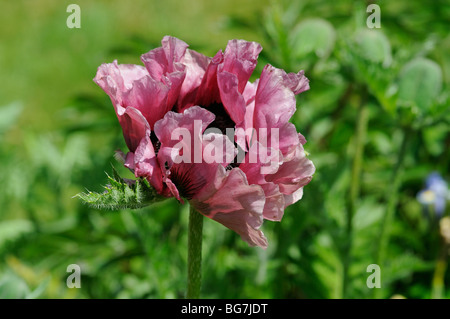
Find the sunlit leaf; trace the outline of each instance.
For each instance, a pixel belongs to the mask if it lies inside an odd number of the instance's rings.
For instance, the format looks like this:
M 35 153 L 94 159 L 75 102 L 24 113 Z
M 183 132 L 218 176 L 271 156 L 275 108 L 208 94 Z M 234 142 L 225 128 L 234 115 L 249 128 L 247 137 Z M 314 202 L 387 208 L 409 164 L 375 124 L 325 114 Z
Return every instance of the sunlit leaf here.
M 442 73 L 441 69 L 437 63 L 428 59 L 422 58 L 416 58 L 405 65 L 400 73 L 398 99 L 402 103 L 414 102 L 420 109 L 423 112 L 427 111 L 429 107 L 440 92 L 442 87 Z
M 13 274 L 5 274 L 0 281 L 0 299 L 22 299 L 26 297 L 30 292 L 29 288 L 23 279 L 20 278 Z
M 300 23 L 293 32 L 292 37 L 294 54 L 300 57 L 312 52 L 316 54 L 319 57 L 327 57 L 332 50 L 334 46 L 336 35 L 333 26 L 326 20 L 315 18 L 317 19 L 309 19 Z
M 33 231 L 33 224 L 31 221 L 24 219 L 17 219 L 13 220 L 7 220 L 0 222 L 0 249 L 8 242 L 16 240 L 25 234 L 29 233 Z
M 19 102 L 14 102 L 10 104 L 5 106 L 0 107 L 0 134 L 1 134 L 8 130 L 11 126 L 15 124 L 18 118 L 22 111 L 23 107 Z
M 50 283 L 50 277 L 49 277 L 44 280 L 32 291 L 27 294 L 26 294 L 25 298 L 28 299 L 35 299 L 42 295 L 42 294 Z
M 366 59 L 373 62 L 380 63 L 385 67 L 389 65 L 392 61 L 391 48 L 390 42 L 384 33 L 378 30 L 372 29 L 362 29 L 355 34 L 355 41 L 357 44 L 358 53 L 362 55 Z

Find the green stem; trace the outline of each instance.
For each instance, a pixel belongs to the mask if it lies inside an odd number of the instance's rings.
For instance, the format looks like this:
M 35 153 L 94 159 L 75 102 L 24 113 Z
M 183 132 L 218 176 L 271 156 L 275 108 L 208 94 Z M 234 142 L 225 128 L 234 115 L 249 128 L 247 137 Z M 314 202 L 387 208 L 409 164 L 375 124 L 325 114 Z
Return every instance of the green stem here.
M 189 215 L 188 238 L 188 267 L 187 271 L 188 275 L 187 282 L 187 291 L 186 298 L 191 299 L 198 299 L 200 295 L 201 281 L 202 246 L 203 215 L 199 214 L 191 205 Z
M 349 276 L 349 269 L 351 262 L 351 253 L 353 242 L 353 219 L 356 209 L 356 205 L 360 191 L 360 182 L 364 150 L 364 144 L 366 137 L 368 117 L 368 113 L 369 109 L 365 106 L 366 102 L 365 94 L 362 95 L 357 116 L 353 162 L 352 161 L 351 181 L 347 203 L 346 230 L 346 241 L 343 248 L 343 262 L 342 285 L 342 298 L 348 298 Z
M 448 265 L 448 258 L 450 246 L 449 238 L 447 238 L 446 232 L 445 228 L 446 228 L 445 224 L 447 216 L 440 221 L 441 239 L 441 245 L 439 255 L 437 259 L 432 281 L 432 288 L 431 299 L 441 299 L 444 297 L 445 287 L 445 273 L 447 269 Z
M 435 270 L 433 275 L 432 284 L 432 294 L 431 298 L 434 299 L 442 299 L 444 294 L 444 282 L 445 274 L 447 267 L 447 260 L 446 255 L 442 256 L 437 260 Z
M 378 241 L 378 245 L 376 253 L 375 263 L 383 269 L 387 248 L 389 244 L 392 222 L 398 201 L 398 195 L 401 178 L 401 173 L 408 143 L 413 131 L 409 128 L 403 130 L 403 134 L 402 141 L 398 155 L 391 177 L 390 182 L 388 186 L 386 195 L 387 199 L 387 204 L 385 212 L 383 216 Z M 374 289 L 374 297 L 380 297 L 381 293 L 380 289 Z

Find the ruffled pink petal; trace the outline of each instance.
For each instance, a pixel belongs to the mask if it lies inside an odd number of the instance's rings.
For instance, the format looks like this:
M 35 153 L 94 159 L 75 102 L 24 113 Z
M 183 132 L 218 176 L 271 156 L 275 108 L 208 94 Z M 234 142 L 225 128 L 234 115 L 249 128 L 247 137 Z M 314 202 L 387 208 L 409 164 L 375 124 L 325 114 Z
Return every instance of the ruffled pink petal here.
M 286 195 L 292 194 L 293 193 L 310 182 L 315 171 L 315 167 L 311 161 L 306 157 L 303 148 L 299 144 L 292 159 L 283 163 L 275 174 L 270 174 L 265 176 L 266 182 L 272 182 L 279 185 L 280 192 Z
M 124 113 L 120 112 L 119 118 L 124 134 L 127 145 L 131 151 L 126 154 L 124 166 L 128 168 L 134 172 L 136 177 L 145 177 L 155 189 L 159 192 L 162 190 L 162 177 L 150 137 L 151 132 L 148 124 L 145 119 L 139 111 L 129 106 L 127 109 L 122 109 Z
M 282 153 L 285 159 L 286 160 L 290 160 L 294 154 L 298 146 L 301 141 L 300 136 L 294 124 L 287 122 L 283 126 L 279 128 L 278 137 L 278 148 Z M 268 139 L 270 145 L 272 146 L 270 136 Z
M 170 175 L 165 175 L 163 179 L 164 182 L 167 186 L 172 195 L 182 204 L 184 204 L 184 200 L 182 199 L 178 189 L 177 187 L 172 181 L 169 176 Z
M 170 109 L 170 105 L 167 104 L 168 88 L 161 83 L 159 83 L 147 76 L 135 82 L 130 90 L 124 93 L 123 98 L 123 103 L 134 107 L 140 111 L 146 119 L 150 126 L 150 128 L 153 128 L 155 122 L 162 118 Z
M 131 152 L 135 151 L 141 142 L 142 139 L 150 132 L 150 128 L 147 121 L 143 116 L 140 111 L 132 107 L 123 108 L 119 106 L 117 115 L 122 129 L 126 144 Z
M 282 194 L 279 190 L 279 186 L 273 183 L 266 183 L 261 185 L 265 195 L 266 199 L 263 214 L 264 219 L 275 221 L 281 221 L 284 214 L 284 210 L 286 206 L 285 202 L 285 198 L 287 195 Z
M 161 81 L 165 75 L 182 70 L 182 64 L 180 62 L 184 56 L 185 53 L 188 46 L 185 42 L 174 37 L 166 36 L 161 40 L 162 46 L 142 55 L 141 58 L 149 73 L 155 80 Z
M 251 104 L 254 104 L 255 99 L 258 86 L 259 82 L 259 79 L 256 79 L 253 83 L 248 81 L 242 94 L 242 95 L 244 98 L 247 107 L 248 106 Z
M 168 67 L 169 62 L 168 62 L 164 48 L 158 47 L 146 53 L 141 56 L 141 60 L 144 64 L 150 76 L 157 81 L 162 81 L 163 77 L 168 71 L 169 65 Z
M 268 241 L 263 232 L 259 229 L 251 226 L 248 221 L 248 212 L 244 210 L 240 210 L 239 211 L 235 211 L 226 214 L 222 213 L 217 213 L 213 219 L 228 228 L 234 231 L 241 236 L 241 239 L 248 243 L 251 246 L 258 246 L 262 248 L 266 249 L 268 245 Z
M 244 120 L 245 112 L 245 101 L 243 96 L 238 91 L 238 77 L 231 73 L 226 72 L 222 72 L 218 74 L 218 86 L 220 91 L 220 95 L 222 103 L 230 117 L 237 125 L 241 125 Z
M 164 76 L 164 81 L 163 81 L 170 89 L 168 93 L 167 102 L 168 108 L 171 108 L 170 109 L 176 104 L 178 99 L 182 99 L 182 96 L 180 94 L 181 88 L 186 75 L 185 71 L 183 70 L 184 71 L 179 71 L 171 73 L 166 76 Z
M 202 146 L 203 161 L 209 164 L 216 163 L 226 167 L 232 162 L 237 155 L 238 151 L 234 144 L 227 136 L 222 134 L 218 129 L 214 128 L 210 128 L 204 131 L 203 137 Z
M 121 94 L 122 92 L 130 89 L 135 81 L 149 75 L 146 70 L 143 66 L 134 65 L 130 64 L 124 64 L 118 65 L 117 60 L 114 60 L 113 63 L 104 63 L 98 68 L 97 73 L 93 81 L 98 84 L 111 98 L 116 100 L 121 98 Z
M 217 82 L 217 71 L 219 64 L 223 62 L 223 54 L 220 50 L 213 58 L 210 62 L 202 79 L 202 81 L 196 92 L 195 104 L 200 105 L 206 107 L 214 103 L 220 103 L 220 93 Z
M 178 132 L 184 129 L 190 132 L 192 138 L 198 139 L 198 141 L 202 141 L 201 136 L 209 124 L 213 122 L 215 118 L 214 114 L 198 106 L 194 106 L 187 109 L 182 113 L 168 112 L 164 117 L 164 118 L 155 123 L 154 131 L 162 146 L 167 147 L 171 147 L 178 143 L 181 139 L 172 139 L 173 132 L 177 131 Z M 194 127 L 195 123 L 199 123 L 200 127 L 194 132 Z
M 97 84 L 108 94 L 117 112 L 117 106 L 122 105 L 123 97 L 123 93 L 131 89 L 134 82 L 148 75 L 147 71 L 142 66 L 130 65 L 118 65 L 116 59 L 111 63 L 105 63 L 99 66 L 96 75 L 93 80 Z
M 155 80 L 164 84 L 170 89 L 168 94 L 167 101 L 168 107 L 172 108 L 180 96 L 182 85 L 186 75 L 185 65 L 181 62 L 186 52 L 188 45 L 184 42 L 176 38 L 168 36 L 165 36 L 162 41 L 162 47 L 154 49 L 142 55 L 141 59 L 148 71 L 151 77 Z
M 261 44 L 254 42 L 249 42 L 242 40 L 230 40 L 225 50 L 223 63 L 219 66 L 219 72 L 227 72 L 236 75 L 238 80 L 238 89 L 239 93 L 242 93 L 252 73 L 256 66 L 258 56 L 262 49 Z
M 99 68 L 97 74 L 94 80 L 111 98 L 117 114 L 120 112 L 121 107 L 125 108 L 129 106 L 133 107 L 139 110 L 149 123 L 150 127 L 166 113 L 169 109 L 167 103 L 168 88 L 164 85 L 153 80 L 149 75 L 145 68 L 141 66 L 124 64 L 117 64 L 117 60 L 112 63 L 103 64 Z
M 264 176 L 268 174 L 275 174 L 278 170 L 280 166 L 283 162 L 283 157 L 280 151 L 276 149 L 264 147 L 260 142 L 255 142 L 250 148 L 245 157 L 243 162 L 240 164 L 239 168 L 245 173 L 250 184 L 262 184 L 266 182 Z
M 154 149 L 153 145 L 150 138 L 150 134 L 144 137 L 139 145 L 134 154 L 134 171 L 136 177 L 145 177 L 156 190 L 161 193 L 163 189 L 163 184 L 162 173 L 160 169 Z
M 284 74 L 283 78 L 284 80 L 285 85 L 296 95 L 310 89 L 309 83 L 309 79 L 305 76 L 304 75 L 304 71 L 302 70 L 297 73 L 292 73 Z
M 167 187 L 168 194 L 177 198 L 182 204 L 183 202 L 182 197 L 189 199 L 193 198 L 197 194 L 213 180 L 218 166 L 220 166 L 220 163 L 211 163 L 207 164 L 203 162 L 198 163 L 190 161 L 176 161 L 174 154 L 178 154 L 178 149 L 175 147 L 166 147 L 162 145 L 159 150 L 157 158 L 160 165 L 159 167 L 162 174 L 162 180 Z M 183 150 L 190 153 L 190 148 Z M 194 157 L 190 154 L 188 154 L 189 159 Z
M 307 141 L 306 142 L 306 138 L 300 133 L 298 133 L 299 142 L 303 145 L 305 145 Z
M 217 173 L 214 180 L 209 183 L 207 187 L 193 198 L 190 202 L 200 213 L 220 223 L 239 234 L 244 241 L 253 246 L 267 247 L 267 240 L 261 230 L 259 229 L 263 221 L 263 212 L 265 200 L 264 192 L 260 186 L 256 185 L 249 185 L 245 175 L 240 169 L 235 168 L 227 173 L 222 166 L 218 166 Z
M 287 123 L 296 110 L 296 103 L 295 96 L 291 89 L 285 85 L 283 77 L 285 76 L 285 72 L 283 70 L 275 68 L 270 65 L 266 65 L 262 72 L 255 98 L 254 125 L 256 129 L 263 128 L 278 128 Z
M 175 186 L 179 196 L 190 200 L 202 192 L 204 188 L 208 186 L 215 177 L 218 167 L 222 167 L 219 163 L 214 163 L 206 165 L 203 163 L 185 163 L 183 162 L 178 164 L 173 164 L 165 174 L 165 181 L 169 180 Z M 177 197 L 176 193 L 172 191 L 175 197 Z
M 135 166 L 135 162 L 134 153 L 132 152 L 128 152 L 126 155 L 124 162 L 124 166 L 128 168 L 132 171 L 134 172 Z
M 274 183 L 265 181 L 265 176 L 270 173 L 276 173 L 283 160 L 283 156 L 278 150 L 265 148 L 264 146 L 257 142 L 251 146 L 250 151 L 246 154 L 245 161 L 238 167 L 246 174 L 249 184 L 255 184 L 259 185 L 263 188 L 266 199 L 263 213 L 263 217 L 266 219 L 276 221 L 280 221 L 284 213 L 285 204 L 284 195 L 279 190 L 279 186 Z
M 181 62 L 185 65 L 186 75 L 181 88 L 180 92 L 180 96 L 178 100 L 178 109 L 180 113 L 186 108 L 191 106 L 195 104 L 195 100 L 197 91 L 201 83 L 210 62 L 211 58 L 205 56 L 195 51 L 187 49 L 185 54 Z
M 152 50 L 140 57 L 147 68 L 150 75 L 155 79 L 170 88 L 168 95 L 167 103 L 171 108 L 176 105 L 179 112 L 190 106 L 194 105 L 197 90 L 201 83 L 203 77 L 211 59 L 195 51 L 187 49 L 188 45 L 184 42 L 174 37 L 167 36 L 162 39 L 162 47 Z
M 296 110 L 296 106 L 295 95 L 309 89 L 309 81 L 304 75 L 302 70 L 296 74 L 292 73 L 287 74 L 284 70 L 278 69 L 270 65 L 266 65 L 262 72 L 256 95 L 254 118 L 255 127 L 281 127 L 289 120 Z
M 266 65 L 261 75 L 257 90 L 255 97 L 255 105 L 253 113 L 253 124 L 257 132 L 257 139 L 267 146 L 278 148 L 282 151 L 284 157 L 290 159 L 298 143 L 305 142 L 304 138 L 297 133 L 294 125 L 288 122 L 296 110 L 296 104 L 295 95 L 309 89 L 308 79 L 304 75 L 302 70 L 296 74 L 292 73 L 286 74 L 285 70 L 277 69 L 270 65 Z M 279 145 L 272 145 L 274 141 L 278 141 Z M 267 134 L 263 134 L 263 129 L 267 129 Z
M 203 150 L 205 143 L 203 133 L 208 125 L 214 120 L 214 115 L 210 112 L 198 106 L 195 106 L 185 110 L 182 114 L 173 112 L 169 112 L 159 121 L 155 125 L 155 132 L 161 144 L 157 157 L 163 177 L 163 180 L 171 192 L 177 199 L 181 201 L 181 197 L 191 198 L 201 190 L 215 174 L 215 170 L 221 163 L 205 163 L 202 156 Z
M 300 188 L 291 194 L 287 195 L 282 195 L 284 196 L 285 208 L 295 203 L 300 200 L 303 196 L 303 187 Z
M 255 103 L 255 98 L 259 80 L 258 78 L 254 83 L 248 82 L 247 84 L 242 95 L 243 95 L 245 102 L 246 106 L 245 110 L 244 121 L 241 125 L 237 125 L 237 128 L 244 130 L 245 134 L 245 140 L 239 140 L 237 141 L 239 145 L 243 150 L 247 151 L 248 149 L 247 145 L 252 145 L 253 130 L 254 128 L 253 122 Z

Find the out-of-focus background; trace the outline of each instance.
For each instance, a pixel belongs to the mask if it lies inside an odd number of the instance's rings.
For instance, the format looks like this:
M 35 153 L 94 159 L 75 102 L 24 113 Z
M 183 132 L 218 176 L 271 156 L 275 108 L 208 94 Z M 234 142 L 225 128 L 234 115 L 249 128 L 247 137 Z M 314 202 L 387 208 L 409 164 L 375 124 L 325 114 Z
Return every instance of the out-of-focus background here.
M 298 109 L 292 120 L 308 141 L 305 146 L 317 170 L 312 182 L 305 187 L 304 198 L 287 209 L 281 223 L 266 221 L 262 227 L 269 241 L 269 249 L 251 248 L 233 232 L 210 220 L 204 222 L 203 270 L 202 298 L 450 298 L 448 182 L 450 178 L 449 82 L 450 78 L 450 3 L 446 1 L 379 1 L 379 29 L 377 25 L 377 8 L 366 11 L 371 1 L 271 1 L 267 0 L 193 1 L 91 1 L 19 0 L 0 3 L 0 298 L 183 298 L 186 286 L 187 206 L 168 200 L 142 210 L 100 211 L 89 208 L 72 196 L 87 189 L 101 192 L 113 164 L 125 177 L 132 177 L 113 157 L 115 149 L 127 150 L 110 99 L 92 80 L 100 63 L 113 62 L 140 64 L 140 55 L 159 45 L 163 35 L 175 36 L 190 44 L 190 48 L 210 56 L 225 48 L 229 39 L 237 38 L 260 42 L 264 48 L 253 77 L 257 78 L 266 62 L 292 73 L 304 68 L 312 89 L 298 96 Z M 81 28 L 67 28 L 66 21 L 71 13 L 65 11 L 72 2 L 81 7 Z M 81 288 L 68 288 L 66 283 L 70 263 L 81 267 Z

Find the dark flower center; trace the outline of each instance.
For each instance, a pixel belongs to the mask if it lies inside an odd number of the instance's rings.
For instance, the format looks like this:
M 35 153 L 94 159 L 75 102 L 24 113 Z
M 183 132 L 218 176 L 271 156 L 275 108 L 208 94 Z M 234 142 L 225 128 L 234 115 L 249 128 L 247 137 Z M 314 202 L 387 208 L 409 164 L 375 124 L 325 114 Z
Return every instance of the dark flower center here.
M 207 110 L 211 112 L 215 115 L 215 120 L 206 128 L 216 128 L 220 130 L 225 136 L 226 132 L 226 128 L 234 128 L 235 124 L 227 112 L 224 106 L 220 103 L 213 103 L 207 107 L 203 107 Z

